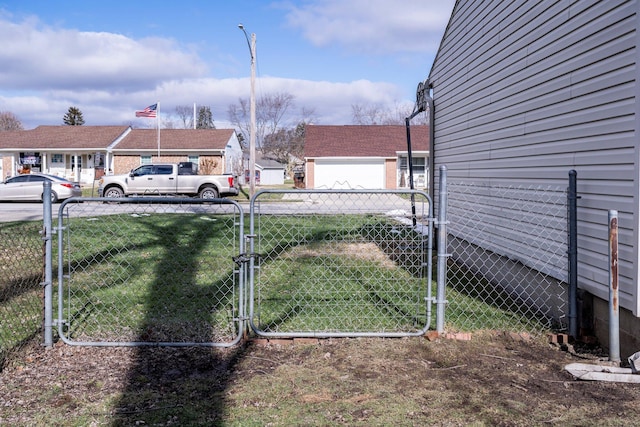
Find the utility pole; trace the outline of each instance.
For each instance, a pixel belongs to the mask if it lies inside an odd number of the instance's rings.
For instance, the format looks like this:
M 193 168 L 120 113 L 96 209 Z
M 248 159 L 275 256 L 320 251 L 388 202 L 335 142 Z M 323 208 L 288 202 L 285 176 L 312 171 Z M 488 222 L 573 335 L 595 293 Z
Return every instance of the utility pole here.
M 242 23 L 237 26 L 243 31 L 248 44 L 251 56 L 251 77 L 250 100 L 250 131 L 249 154 L 249 174 L 250 196 L 251 198 L 255 193 L 255 176 L 256 124 L 256 110 L 255 87 L 256 50 L 256 36 L 253 32 L 250 39 Z

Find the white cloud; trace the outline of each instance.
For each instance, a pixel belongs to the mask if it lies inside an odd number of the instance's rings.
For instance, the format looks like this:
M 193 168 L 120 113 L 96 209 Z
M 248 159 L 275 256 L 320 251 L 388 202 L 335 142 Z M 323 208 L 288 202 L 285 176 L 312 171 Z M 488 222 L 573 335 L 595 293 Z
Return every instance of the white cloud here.
M 34 17 L 16 24 L 0 17 L 0 64 L 0 86 L 14 89 L 63 88 L 81 89 L 85 88 L 108 87 L 124 89 L 134 87 L 151 87 L 166 78 L 193 77 L 205 75 L 206 67 L 194 52 L 189 52 L 170 39 L 150 38 L 136 40 L 117 34 L 102 32 L 83 32 L 75 30 L 58 29 L 42 25 Z
M 12 111 L 28 129 L 42 124 L 62 124 L 62 118 L 70 106 L 77 106 L 82 112 L 87 125 L 134 123 L 144 127 L 149 120 L 136 119 L 133 112 L 159 100 L 161 104 L 161 116 L 172 115 L 177 105 L 205 105 L 210 107 L 217 125 L 223 127 L 227 120 L 228 105 L 237 103 L 239 98 L 249 99 L 249 79 L 227 79 L 199 78 L 195 79 L 166 80 L 154 88 L 142 89 L 126 93 L 113 93 L 108 90 L 56 90 L 24 96 L 0 97 L 0 111 Z M 347 124 L 351 122 L 351 106 L 355 104 L 375 104 L 392 105 L 400 101 L 400 89 L 393 84 L 372 82 L 364 80 L 343 83 L 263 77 L 257 81 L 257 95 L 284 92 L 294 95 L 295 100 L 290 119 L 293 123 L 297 119 L 302 108 L 314 110 L 314 117 L 319 124 Z
M 373 53 L 431 52 L 436 50 L 452 9 L 454 0 L 427 1 L 423 0 L 404 0 L 398 3 L 386 0 L 318 0 L 299 7 L 291 4 L 280 5 L 289 10 L 287 20 L 289 25 L 302 31 L 305 37 L 317 46 L 340 45 L 353 52 Z

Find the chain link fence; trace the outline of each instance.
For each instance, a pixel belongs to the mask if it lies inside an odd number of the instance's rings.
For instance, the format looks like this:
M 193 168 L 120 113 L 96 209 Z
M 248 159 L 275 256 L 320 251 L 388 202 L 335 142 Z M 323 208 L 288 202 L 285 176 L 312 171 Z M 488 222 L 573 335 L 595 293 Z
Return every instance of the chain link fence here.
M 388 336 L 420 335 L 428 328 L 430 321 L 430 297 L 431 289 L 430 202 L 424 193 L 354 190 L 271 191 L 258 193 L 251 205 L 251 235 L 255 236 L 254 248 L 256 268 L 251 293 L 251 324 L 258 334 L 265 336 Z
M 0 370 L 11 352 L 19 349 L 26 343 L 41 332 L 43 323 L 43 294 L 42 287 L 44 267 L 43 261 L 44 251 L 42 236 L 42 223 L 34 222 L 0 224 Z
M 431 204 L 425 193 L 381 190 L 270 190 L 259 192 L 251 202 L 247 228 L 244 209 L 232 200 L 206 201 L 196 199 L 132 198 L 106 203 L 104 199 L 87 198 L 64 202 L 59 209 L 53 248 L 55 319 L 59 337 L 67 343 L 102 345 L 232 345 L 242 338 L 247 317 L 256 333 L 263 336 L 419 336 L 433 325 L 436 286 L 432 281 L 433 238 Z M 566 193 L 565 189 L 496 187 L 449 183 L 447 221 L 446 332 L 492 329 L 528 332 L 566 329 L 567 305 L 567 236 Z M 7 354 L 41 332 L 43 320 L 43 249 L 42 224 L 36 222 L 0 224 L 0 362 L 4 363 Z
M 461 330 L 494 329 L 536 333 L 551 329 L 564 330 L 567 326 L 568 304 L 567 273 L 567 192 L 561 188 L 507 187 L 448 183 L 448 234 L 447 297 L 446 329 L 450 331 Z
M 207 202 L 200 199 L 132 198 L 106 204 L 103 199 L 84 199 L 82 203 L 64 203 L 59 216 L 60 268 L 58 292 L 59 310 L 59 334 L 66 342 L 99 345 L 131 345 L 164 343 L 168 345 L 232 345 L 241 335 L 240 303 L 243 297 L 239 277 L 242 273 L 233 258 L 242 251 L 244 219 L 238 206 L 231 201 Z

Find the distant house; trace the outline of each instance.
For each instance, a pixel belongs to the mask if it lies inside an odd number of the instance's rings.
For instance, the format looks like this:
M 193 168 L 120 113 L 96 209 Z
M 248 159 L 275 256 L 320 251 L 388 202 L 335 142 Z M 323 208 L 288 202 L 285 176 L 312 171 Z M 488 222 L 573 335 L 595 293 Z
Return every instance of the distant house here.
M 132 129 L 128 126 L 40 126 L 32 130 L 12 131 L 0 132 L 0 168 L 3 177 L 10 176 L 31 171 L 48 173 L 68 178 L 77 181 L 88 183 L 101 176 L 105 170 L 105 157 L 109 146 L 122 140 Z
M 133 129 L 128 126 L 40 126 L 31 130 L 0 132 L 0 172 L 3 177 L 38 171 L 64 177 L 87 184 L 107 173 L 125 173 L 134 167 L 153 161 L 166 161 L 171 162 L 194 161 L 203 172 L 240 174 L 241 170 L 241 150 L 235 131 L 231 129 L 161 129 L 159 141 L 157 130 L 143 129 Z
M 581 318 L 590 320 L 599 338 L 607 344 L 609 284 L 608 245 L 608 210 L 619 210 L 619 246 L 620 338 L 623 350 L 636 351 L 640 348 L 640 153 L 640 106 L 639 66 L 640 2 L 636 0 L 519 2 L 457 0 L 426 83 L 432 95 L 434 109 L 431 117 L 434 135 L 433 148 L 435 167 L 446 164 L 449 182 L 498 185 L 553 186 L 566 188 L 569 170 L 576 170 L 578 180 L 578 285 L 583 304 Z M 512 237 L 514 243 L 527 243 L 527 230 L 518 230 Z
M 310 125 L 306 126 L 305 148 L 305 180 L 306 188 L 353 189 L 391 189 L 406 188 L 410 187 L 409 178 L 407 136 L 406 127 L 401 125 L 357 125 L 335 126 Z M 411 126 L 411 134 L 414 184 L 417 189 L 427 188 L 429 173 L 428 128 L 424 126 Z
M 260 152 L 256 152 L 255 166 L 256 174 L 256 185 L 280 185 L 284 184 L 284 179 L 286 171 L 286 165 L 271 159 L 265 158 Z M 249 160 L 247 155 L 245 155 L 245 175 L 248 183 Z
M 116 174 L 125 173 L 141 164 L 149 163 L 157 161 L 174 162 L 190 161 L 195 163 L 203 173 L 214 174 L 228 173 L 238 175 L 241 167 L 242 151 L 235 130 L 231 129 L 161 129 L 159 133 L 156 129 L 132 129 L 125 137 L 108 147 L 106 165 Z

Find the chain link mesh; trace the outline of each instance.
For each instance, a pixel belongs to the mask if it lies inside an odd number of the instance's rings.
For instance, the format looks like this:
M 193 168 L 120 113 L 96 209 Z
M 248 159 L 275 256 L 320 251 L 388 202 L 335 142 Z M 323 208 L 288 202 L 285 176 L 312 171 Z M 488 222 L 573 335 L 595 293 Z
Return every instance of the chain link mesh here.
M 63 279 L 53 299 L 62 301 L 63 336 L 74 342 L 227 343 L 239 337 L 242 316 L 239 271 L 250 258 L 243 249 L 243 210 L 236 204 L 199 203 L 195 198 L 142 203 L 133 199 L 108 204 L 98 199 L 85 199 L 80 203 L 65 204 L 54 240 L 54 259 L 58 259 L 58 238 L 63 237 L 61 258 L 53 277 Z M 256 269 L 252 292 L 251 321 L 259 334 L 416 334 L 429 327 L 435 286 L 431 286 L 430 216 L 428 199 L 421 193 L 346 190 L 342 191 L 268 191 L 259 193 L 251 207 Z M 567 245 L 566 196 L 565 189 L 494 187 L 449 183 L 446 330 L 501 329 L 532 332 L 566 328 L 567 299 Z M 40 223 L 9 223 L 0 225 L 0 334 L 2 358 L 40 331 L 42 324 L 43 243 Z
M 255 249 L 259 266 L 254 283 L 255 310 L 252 314 L 252 323 L 260 334 L 283 334 L 302 333 L 319 335 L 336 333 L 407 334 L 418 332 L 427 326 L 427 278 L 430 267 L 428 252 L 429 204 L 427 198 L 417 192 L 414 196 L 417 227 L 413 225 L 411 196 L 407 193 L 340 191 L 329 192 L 277 192 L 259 193 L 254 202 L 254 225 L 251 233 L 256 235 Z
M 447 298 L 446 330 L 497 329 L 536 333 L 551 329 L 565 329 L 568 311 L 567 268 L 567 206 L 565 189 L 534 187 L 507 187 L 454 183 L 449 183 L 447 218 L 448 243 Z
M 43 319 L 43 299 L 42 284 L 44 276 L 43 259 L 44 249 L 42 237 L 42 223 L 30 222 L 28 223 L 6 223 L 0 224 L 0 369 L 4 364 L 7 356 L 10 352 L 18 349 L 41 330 Z
M 67 204 L 61 217 L 63 238 L 63 267 L 65 274 L 62 289 L 64 335 L 70 340 L 80 342 L 212 343 L 229 342 L 238 337 L 238 269 L 232 258 L 240 252 L 242 219 L 236 206 L 232 204 L 200 203 L 196 201 L 163 199 L 153 202 L 139 203 L 128 199 L 122 202 L 110 203 L 88 201 Z

